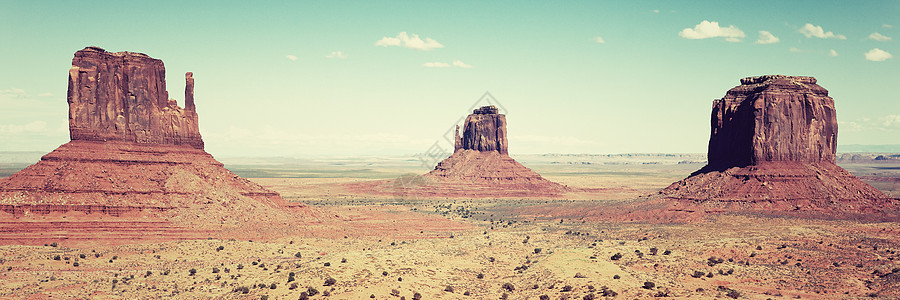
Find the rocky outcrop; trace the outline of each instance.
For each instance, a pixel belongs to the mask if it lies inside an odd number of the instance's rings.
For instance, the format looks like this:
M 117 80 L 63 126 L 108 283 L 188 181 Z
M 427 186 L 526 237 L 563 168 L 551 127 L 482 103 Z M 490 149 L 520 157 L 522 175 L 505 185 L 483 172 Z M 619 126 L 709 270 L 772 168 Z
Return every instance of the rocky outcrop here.
M 508 154 L 508 146 L 506 124 L 506 116 L 498 113 L 498 108 L 493 106 L 486 106 L 476 109 L 466 118 L 462 138 L 457 134 L 458 143 L 455 150 L 495 151 L 501 154 Z
M 711 132 L 708 151 L 709 168 L 713 170 L 722 170 L 732 167 L 740 167 L 775 161 L 812 162 L 834 162 L 835 158 L 837 133 L 837 124 L 834 101 L 828 94 L 827 90 L 816 84 L 816 78 L 801 76 L 767 75 L 741 79 L 742 84 L 728 91 L 724 98 L 714 101 L 711 120 Z
M 816 84 L 816 79 L 812 77 L 769 75 L 741 79 L 741 85 L 728 91 L 724 98 L 715 100 L 712 111 L 712 125 L 708 154 L 709 164 L 683 180 L 674 183 L 658 193 L 670 201 L 670 208 L 685 212 L 744 211 L 760 210 L 767 211 L 811 212 L 815 214 L 866 214 L 897 210 L 900 203 L 860 180 L 835 164 L 837 124 L 833 98 L 828 97 L 828 91 Z
M 192 73 L 186 73 L 185 109 L 178 106 L 175 100 L 169 99 L 165 81 L 165 68 L 163 62 L 141 53 L 127 52 L 112 53 L 97 47 L 88 47 L 75 53 L 69 73 L 68 95 L 70 140 L 121 141 L 148 144 L 161 144 L 188 145 L 201 150 L 204 146 L 199 130 L 199 125 L 193 98 L 193 82 Z
M 71 141 L 42 157 L 40 161 L 0 181 L 0 223 L 10 230 L 0 230 L 0 243 L 47 243 L 41 239 L 93 239 L 98 231 L 120 242 L 133 242 L 140 239 L 162 240 L 204 237 L 257 235 L 265 228 L 281 230 L 288 226 L 269 226 L 276 223 L 292 224 L 304 217 L 311 217 L 309 208 L 299 203 L 288 203 L 278 194 L 232 173 L 203 149 L 193 95 L 194 85 L 193 73 L 186 73 L 185 108 L 181 108 L 166 96 L 163 63 L 144 54 L 128 52 L 110 53 L 94 46 L 76 52 L 70 72 L 68 101 Z

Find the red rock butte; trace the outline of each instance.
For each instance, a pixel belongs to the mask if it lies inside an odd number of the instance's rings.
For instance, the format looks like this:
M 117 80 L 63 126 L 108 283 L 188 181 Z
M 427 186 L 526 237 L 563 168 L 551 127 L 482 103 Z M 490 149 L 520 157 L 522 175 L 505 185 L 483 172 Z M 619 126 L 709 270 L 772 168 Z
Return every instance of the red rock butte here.
M 88 47 L 75 53 L 69 76 L 68 94 L 70 141 L 45 156 L 37 163 L 0 181 L 0 244 L 14 243 L 39 244 L 54 240 L 82 240 L 120 242 L 144 239 L 159 240 L 204 237 L 225 234 L 233 237 L 257 236 L 256 227 L 274 228 L 273 223 L 291 224 L 297 216 L 308 216 L 309 210 L 304 205 L 287 203 L 278 194 L 232 173 L 203 149 L 193 95 L 194 80 L 191 72 L 186 73 L 185 106 L 182 110 L 165 90 L 165 69 L 162 61 L 140 53 L 126 52 L 111 53 L 96 47 Z M 272 223 L 260 225 L 261 220 Z
M 466 119 L 463 128 L 463 135 L 459 136 L 459 126 L 455 136 L 455 151 L 451 156 L 438 163 L 436 167 L 419 180 L 403 178 L 390 182 L 371 182 L 350 184 L 351 189 L 362 192 L 382 194 L 389 193 L 427 198 L 431 197 L 500 198 L 526 198 L 557 197 L 568 191 L 567 187 L 543 178 L 537 173 L 519 163 L 508 155 L 508 142 L 505 115 L 499 113 L 495 106 L 485 106 L 474 110 Z
M 662 196 L 675 201 L 669 209 L 688 211 L 723 211 L 742 210 L 801 211 L 821 213 L 870 213 L 897 210 L 898 202 L 862 181 L 835 164 L 837 122 L 834 101 L 813 77 L 774 75 L 743 78 L 740 85 L 729 90 L 723 98 L 714 101 L 711 119 L 711 132 L 708 150 L 708 165 L 683 180 L 674 183 L 660 192 Z

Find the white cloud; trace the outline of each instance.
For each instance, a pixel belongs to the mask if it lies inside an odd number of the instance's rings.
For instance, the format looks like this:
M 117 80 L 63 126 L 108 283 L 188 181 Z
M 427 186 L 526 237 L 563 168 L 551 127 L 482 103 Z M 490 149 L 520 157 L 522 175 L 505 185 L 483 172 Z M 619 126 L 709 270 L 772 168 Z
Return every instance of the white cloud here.
M 49 97 L 53 96 L 53 94 L 48 92 L 43 92 L 45 93 L 41 93 L 36 96 L 40 97 Z
M 295 61 L 299 58 L 298 57 L 294 55 L 286 55 L 286 57 L 288 60 Z
M 472 68 L 472 66 L 464 63 L 463 62 L 459 60 L 455 60 L 452 64 L 457 67 L 464 68 Z
M 885 120 L 882 124 L 886 127 L 896 126 L 900 126 L 900 115 L 889 115 L 885 117 Z
M 893 28 L 893 26 L 889 24 L 883 24 L 882 27 L 885 28 Z
M 796 47 L 790 47 L 789 50 L 790 52 L 797 53 L 803 53 L 807 51 L 800 49 Z
M 13 87 L 6 89 L 0 90 L 0 96 L 5 96 L 11 98 L 24 98 L 28 97 L 28 94 L 22 89 L 21 89 Z
M 659 9 L 655 9 L 651 12 L 658 13 L 661 11 Z
M 867 37 L 870 39 L 878 41 L 888 41 L 892 40 L 892 38 L 881 34 L 877 32 L 875 32 L 871 34 Z
M 829 50 L 829 51 L 828 55 L 832 57 L 837 57 L 838 55 L 838 53 L 833 49 Z
M 754 43 L 759 44 L 771 44 L 779 42 L 780 40 L 779 38 L 775 36 L 771 33 L 767 31 L 759 31 L 759 37 L 757 41 Z
M 430 50 L 438 48 L 443 48 L 444 46 L 435 40 L 430 38 L 426 38 L 423 40 L 416 34 L 409 34 L 406 32 L 401 32 L 395 37 L 385 37 L 375 42 L 375 45 L 384 47 L 393 46 L 400 46 L 411 49 L 422 50 Z
M 825 39 L 830 38 L 834 38 L 844 40 L 848 39 L 844 35 L 840 34 L 836 34 L 832 32 L 825 32 L 821 26 L 816 26 L 807 22 L 798 32 L 804 35 L 808 38 L 812 38 L 813 37 Z
M 593 39 L 598 43 L 605 43 L 605 41 L 601 36 L 597 36 Z
M 450 64 L 442 62 L 427 62 L 423 64 L 424 67 L 433 68 L 443 68 L 450 67 Z
M 873 61 L 884 61 L 893 57 L 891 54 L 885 51 L 878 48 L 875 48 L 865 53 L 865 56 L 866 60 Z
M 10 124 L 4 125 L 0 125 L 0 133 L 5 134 L 33 133 L 42 132 L 47 131 L 47 123 L 43 121 L 34 121 L 24 125 Z
M 347 57 L 348 56 L 341 51 L 334 51 L 332 52 L 325 57 L 327 58 L 331 58 L 346 59 Z
M 470 65 L 463 62 L 459 60 L 456 60 L 451 63 L 439 62 L 427 62 L 423 64 L 424 67 L 433 68 L 447 68 L 453 66 L 451 67 L 468 68 L 472 68 L 474 67 Z
M 726 27 L 720 27 L 718 22 L 711 22 L 707 20 L 704 20 L 693 28 L 686 28 L 679 32 L 680 37 L 688 39 L 702 39 L 723 37 L 730 42 L 738 42 L 745 37 L 745 33 L 733 25 Z

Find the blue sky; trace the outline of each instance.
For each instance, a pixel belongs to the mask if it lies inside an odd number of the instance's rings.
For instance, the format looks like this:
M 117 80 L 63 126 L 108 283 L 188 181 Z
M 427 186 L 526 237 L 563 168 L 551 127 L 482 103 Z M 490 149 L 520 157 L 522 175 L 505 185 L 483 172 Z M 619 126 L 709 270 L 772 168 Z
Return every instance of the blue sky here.
M 706 152 L 711 104 L 746 76 L 777 74 L 816 76 L 836 101 L 840 126 L 838 144 L 900 144 L 900 1 L 708 1 L 524 2 L 520 1 L 394 2 L 204 2 L 200 1 L 144 3 L 83 1 L 71 2 L 0 1 L 0 151 L 27 150 L 48 151 L 67 141 L 66 75 L 74 52 L 92 44 L 113 51 L 142 52 L 166 62 L 169 95 L 183 103 L 183 72 L 193 71 L 201 130 L 209 152 L 218 156 L 404 155 L 427 151 L 487 90 L 507 109 L 511 153 Z

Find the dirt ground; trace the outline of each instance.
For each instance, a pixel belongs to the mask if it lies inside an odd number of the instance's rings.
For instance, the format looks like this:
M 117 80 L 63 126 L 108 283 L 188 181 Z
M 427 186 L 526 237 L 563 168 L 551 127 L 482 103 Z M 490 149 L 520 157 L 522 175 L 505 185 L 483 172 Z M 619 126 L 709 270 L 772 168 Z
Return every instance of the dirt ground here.
M 252 178 L 256 182 L 281 193 L 286 200 L 306 203 L 323 215 L 334 215 L 333 221 L 298 224 L 295 232 L 278 238 L 229 240 L 212 238 L 141 244 L 99 245 L 61 241 L 35 246 L 0 246 L 0 298 L 172 298 L 277 299 L 299 299 L 304 292 L 314 299 L 415 299 L 416 292 L 424 299 L 538 299 L 545 295 L 550 299 L 644 298 L 654 297 L 767 299 L 790 298 L 839 299 L 872 297 L 892 300 L 900 297 L 900 224 L 730 214 L 712 216 L 691 224 L 662 224 L 588 221 L 568 211 L 565 218 L 528 212 L 534 207 L 551 205 L 574 210 L 627 200 L 659 190 L 700 167 L 695 163 L 650 165 L 632 164 L 615 165 L 567 163 L 563 159 L 553 158 L 528 165 L 548 179 L 574 187 L 594 189 L 553 199 L 422 199 L 400 195 L 359 195 L 342 188 L 346 182 L 390 178 L 391 174 L 406 174 L 404 167 L 373 175 L 356 176 L 343 170 L 334 176 Z M 843 167 L 866 176 L 893 178 L 891 166 L 864 164 Z

